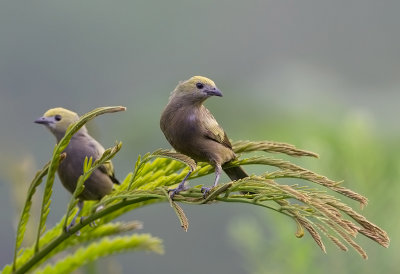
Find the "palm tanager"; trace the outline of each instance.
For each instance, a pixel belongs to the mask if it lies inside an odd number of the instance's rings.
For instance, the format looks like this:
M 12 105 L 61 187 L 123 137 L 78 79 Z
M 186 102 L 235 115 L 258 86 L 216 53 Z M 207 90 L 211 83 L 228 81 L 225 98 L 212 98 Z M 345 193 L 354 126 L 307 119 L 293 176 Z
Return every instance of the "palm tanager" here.
M 231 180 L 238 180 L 248 176 L 244 170 L 239 166 L 235 167 L 225 168 L 223 166 L 236 158 L 227 135 L 207 108 L 203 104 L 206 99 L 212 96 L 217 96 L 222 97 L 222 94 L 213 81 L 205 77 L 199 76 L 195 76 L 185 81 L 180 82 L 170 96 L 169 101 L 161 116 L 160 123 L 160 127 L 166 138 L 175 150 L 190 157 L 196 161 L 203 162 L 207 162 L 215 168 L 215 175 L 214 188 L 218 183 L 222 169 L 229 176 Z M 171 197 L 185 189 L 185 182 L 191 173 L 190 171 L 176 189 L 171 189 Z M 211 188 L 203 187 L 201 190 L 205 198 Z
M 66 158 L 60 164 L 58 168 L 58 173 L 60 180 L 65 188 L 72 194 L 75 190 L 78 178 L 83 174 L 83 166 L 86 157 L 92 157 L 94 161 L 100 158 L 105 151 L 104 147 L 89 134 L 85 126 L 84 126 L 72 136 L 69 145 L 65 148 Z M 78 207 L 78 211 L 67 229 L 71 228 L 75 223 L 76 219 L 83 207 L 84 200 L 99 200 L 113 190 L 113 183 L 120 184 L 114 175 L 114 169 L 111 162 L 106 162 L 92 173 L 90 177 L 84 183 L 84 189 L 79 196 Z M 75 112 L 62 108 L 54 108 L 45 112 L 43 116 L 33 122 L 45 125 L 53 134 L 56 138 L 58 143 L 63 138 L 69 125 L 77 121 L 79 117 Z

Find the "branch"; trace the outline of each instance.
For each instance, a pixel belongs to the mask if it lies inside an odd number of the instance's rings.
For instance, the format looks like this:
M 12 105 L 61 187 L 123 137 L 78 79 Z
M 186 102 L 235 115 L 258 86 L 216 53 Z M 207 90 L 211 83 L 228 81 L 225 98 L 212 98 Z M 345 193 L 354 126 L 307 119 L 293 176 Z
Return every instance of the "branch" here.
M 180 182 L 191 169 L 191 180 L 213 173 L 213 167 L 205 162 L 197 164 L 188 157 L 173 151 L 159 150 L 138 157 L 133 171 L 128 174 L 121 184 L 111 193 L 98 202 L 86 202 L 82 214 L 87 214 L 86 218 L 66 232 L 62 228 L 67 222 L 76 203 L 76 199 L 84 186 L 84 181 L 98 165 L 113 158 L 121 147 L 120 143 L 113 148 L 106 150 L 102 157 L 93 164 L 91 158 L 85 161 L 84 173 L 78 181 L 78 185 L 68 206 L 66 214 L 56 226 L 45 233 L 45 223 L 50 207 L 50 198 L 56 169 L 63 156 L 63 152 L 73 134 L 89 120 L 100 114 L 124 110 L 123 106 L 97 109 L 81 117 L 79 121 L 71 126 L 66 135 L 55 148 L 52 159 L 36 176 L 32 182 L 17 231 L 14 263 L 3 268 L 3 273 L 23 273 L 37 267 L 49 258 L 69 247 L 87 243 L 88 239 L 95 239 L 121 232 L 118 225 L 109 222 L 132 210 L 151 204 L 168 202 L 174 210 L 184 230 L 188 230 L 189 224 L 188 218 L 178 203 L 194 204 L 198 205 L 221 202 L 250 204 L 278 212 L 292 219 L 297 224 L 296 237 L 302 237 L 307 230 L 320 248 L 325 252 L 323 237 L 329 239 L 342 250 L 347 250 L 347 246 L 354 248 L 363 258 L 367 258 L 366 252 L 353 239 L 360 233 L 383 246 L 388 248 L 389 240 L 387 233 L 378 226 L 374 224 L 337 197 L 327 194 L 326 190 L 330 189 L 347 198 L 358 201 L 365 206 L 367 202 L 366 197 L 344 187 L 341 182 L 336 182 L 289 162 L 274 158 L 262 156 L 245 158 L 243 154 L 256 151 L 271 153 L 281 153 L 298 157 L 305 156 L 318 157 L 315 153 L 300 149 L 288 144 L 267 141 L 255 142 L 245 141 L 233 142 L 235 153 L 242 153 L 239 158 L 227 165 L 235 166 L 253 164 L 276 167 L 280 170 L 260 175 L 254 175 L 235 181 L 223 183 L 212 189 L 204 200 L 200 185 L 181 192 L 171 200 L 167 190 Z M 47 173 L 47 178 L 37 239 L 33 247 L 20 249 L 26 225 L 29 218 L 30 204 L 36 188 Z M 83 248 L 80 252 L 90 260 L 109 253 L 98 247 L 105 245 L 100 244 Z M 281 178 L 301 179 L 311 184 L 302 186 L 295 184 L 289 185 L 278 183 Z M 68 261 L 75 261 L 77 257 L 73 255 L 60 260 L 52 267 L 45 268 L 45 273 L 58 266 L 66 267 Z M 95 221 L 100 225 L 94 228 L 87 226 Z M 82 232 L 79 238 L 74 234 L 78 231 Z M 90 250 L 96 253 L 89 254 Z

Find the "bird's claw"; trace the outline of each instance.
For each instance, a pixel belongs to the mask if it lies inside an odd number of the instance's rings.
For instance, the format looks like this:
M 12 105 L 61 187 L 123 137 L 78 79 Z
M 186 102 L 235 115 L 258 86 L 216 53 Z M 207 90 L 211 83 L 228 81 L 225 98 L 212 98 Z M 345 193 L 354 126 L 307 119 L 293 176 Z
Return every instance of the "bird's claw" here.
M 203 194 L 203 198 L 206 198 L 208 194 L 211 190 L 211 187 L 203 187 L 202 186 L 201 191 Z
M 70 224 L 64 228 L 65 232 L 67 232 L 68 233 L 71 228 L 75 225 L 75 220 L 72 220 Z
M 64 230 L 67 234 L 69 232 L 71 228 L 75 225 L 75 221 L 72 221 L 68 226 L 64 228 Z M 80 231 L 76 231 L 78 232 L 74 233 L 78 236 L 80 236 Z
M 185 186 L 180 186 L 180 185 L 176 188 L 172 189 L 168 189 L 168 192 L 171 199 L 173 199 L 174 196 L 180 192 L 189 189 Z
M 69 225 L 65 227 L 64 226 L 64 230 L 67 234 L 68 233 L 70 229 L 71 229 L 73 225 L 71 224 Z
M 89 223 L 89 226 L 92 228 L 96 227 L 97 225 L 95 221 L 93 221 Z M 81 225 L 82 223 L 86 217 L 82 216 L 80 220 Z

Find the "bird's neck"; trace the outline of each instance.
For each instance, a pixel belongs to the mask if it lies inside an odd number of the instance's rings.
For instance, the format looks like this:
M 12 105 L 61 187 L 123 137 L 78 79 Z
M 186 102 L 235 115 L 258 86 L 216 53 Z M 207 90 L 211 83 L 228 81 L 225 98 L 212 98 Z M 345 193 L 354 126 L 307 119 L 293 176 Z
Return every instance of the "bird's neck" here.
M 82 128 L 77 131 L 79 132 L 77 132 L 73 135 L 71 139 L 74 138 L 79 138 L 79 137 L 88 135 L 88 132 L 85 126 L 82 127 Z M 65 136 L 65 132 L 53 132 L 54 136 L 56 137 L 57 143 L 59 143 L 61 139 Z
M 200 109 L 202 106 L 203 108 L 203 102 L 206 100 L 199 100 L 198 98 L 194 98 L 191 96 L 177 96 L 170 99 L 169 105 L 178 108 L 187 108 Z

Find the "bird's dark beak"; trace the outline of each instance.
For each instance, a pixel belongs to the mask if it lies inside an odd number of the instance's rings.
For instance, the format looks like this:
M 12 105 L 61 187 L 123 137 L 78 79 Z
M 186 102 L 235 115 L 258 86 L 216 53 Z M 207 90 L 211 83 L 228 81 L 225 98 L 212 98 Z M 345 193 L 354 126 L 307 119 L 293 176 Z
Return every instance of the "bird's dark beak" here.
M 50 118 L 51 117 L 43 117 L 45 116 L 41 117 L 37 119 L 34 121 L 35 123 L 47 125 L 53 122 Z
M 221 91 L 217 88 L 216 87 L 212 88 L 205 90 L 206 94 L 210 96 L 217 96 L 221 97 L 223 96 Z

